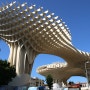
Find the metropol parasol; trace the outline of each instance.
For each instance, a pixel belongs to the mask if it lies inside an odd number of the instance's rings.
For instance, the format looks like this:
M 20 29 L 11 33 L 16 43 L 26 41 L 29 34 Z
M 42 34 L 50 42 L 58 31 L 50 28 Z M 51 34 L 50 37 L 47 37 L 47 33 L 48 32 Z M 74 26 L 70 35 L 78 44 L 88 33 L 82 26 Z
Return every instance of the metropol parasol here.
M 50 13 L 48 10 L 44 11 L 43 8 L 44 7 L 37 8 L 33 5 L 29 7 L 26 2 L 20 5 L 15 2 L 13 2 L 9 4 L 0 8 L 0 38 L 4 40 L 9 46 L 10 50 L 10 53 L 8 61 L 10 64 L 15 66 L 16 68 L 17 77 L 13 80 L 12 84 L 15 85 L 13 84 L 23 85 L 29 82 L 27 77 L 31 72 L 35 57 L 39 54 L 43 53 L 48 54 L 50 54 L 58 56 L 62 58 L 67 62 L 63 64 L 60 64 L 59 62 L 58 67 L 56 65 L 55 68 L 50 68 L 50 64 L 49 66 L 42 66 L 37 69 L 38 73 L 45 75 L 49 73 L 50 71 L 54 78 L 58 79 L 65 82 L 68 78 L 74 75 L 85 76 L 84 63 L 88 60 L 90 60 L 90 55 L 88 52 L 84 52 L 74 47 L 71 41 L 71 34 L 64 22 L 58 16 L 54 16 L 54 13 Z M 21 77 L 21 81 L 18 82 L 17 80 L 19 76 Z

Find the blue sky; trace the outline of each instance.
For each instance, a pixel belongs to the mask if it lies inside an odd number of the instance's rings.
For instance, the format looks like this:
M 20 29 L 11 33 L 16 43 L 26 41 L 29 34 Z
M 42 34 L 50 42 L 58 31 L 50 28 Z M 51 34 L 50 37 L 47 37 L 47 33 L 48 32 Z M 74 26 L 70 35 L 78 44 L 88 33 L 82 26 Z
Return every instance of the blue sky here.
M 55 13 L 55 16 L 59 16 L 66 24 L 70 30 L 72 38 L 72 42 L 75 47 L 83 51 L 90 52 L 90 0 L 16 0 L 17 2 L 22 3 L 27 2 L 29 6 L 33 4 L 36 4 L 37 7 L 41 7 L 41 6 L 45 9 L 43 10 L 48 10 L 52 13 Z M 43 79 L 43 77 L 36 73 L 36 68 L 39 66 L 46 64 L 48 64 L 59 61 L 61 62 L 65 61 L 59 57 L 51 55 L 40 54 L 42 55 L 38 55 L 35 60 L 33 67 L 32 74 L 31 76 L 39 77 L 39 78 Z M 4 43 L 6 42 L 0 41 L 0 49 L 1 47 L 0 58 L 3 59 L 8 59 L 9 54 L 9 50 L 8 46 Z M 74 77 L 68 80 L 70 80 L 76 82 L 86 82 L 86 80 L 87 79 L 78 77 Z M 5 3 L 7 1 L 5 0 L 0 0 L 0 6 L 1 4 L 1 3 Z M 7 3 L 14 1 L 15 0 L 8 0 Z

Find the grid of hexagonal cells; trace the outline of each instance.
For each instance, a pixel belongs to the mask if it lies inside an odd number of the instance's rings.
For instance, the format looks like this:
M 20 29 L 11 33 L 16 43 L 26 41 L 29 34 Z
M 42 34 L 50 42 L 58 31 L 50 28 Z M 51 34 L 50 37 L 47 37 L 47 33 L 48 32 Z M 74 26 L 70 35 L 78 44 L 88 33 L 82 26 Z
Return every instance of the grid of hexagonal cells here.
M 64 59 L 67 63 L 67 64 L 61 66 L 61 64 L 57 67 L 53 68 L 46 66 L 39 67 L 38 70 L 39 73 L 45 75 L 49 73 L 47 72 L 51 72 L 54 78 L 58 78 L 63 81 L 67 80 L 70 76 L 74 75 L 78 75 L 85 76 L 85 74 L 84 69 L 83 71 L 85 61 L 90 60 L 90 58 L 89 53 L 76 49 L 73 45 L 71 41 L 71 36 L 70 32 L 65 24 L 58 16 L 54 16 L 54 13 L 50 13 L 48 10 L 44 11 L 42 7 L 40 7 L 37 9 L 35 5 L 30 6 L 30 8 L 26 3 L 20 4 L 22 5 L 15 3 L 17 2 L 13 2 L 9 4 L 0 8 L 0 38 L 1 38 L 9 45 L 10 49 L 10 53 L 8 61 L 12 64 L 10 65 L 15 65 L 17 75 L 24 74 L 22 73 L 27 73 L 27 74 L 31 73 L 32 66 L 35 58 L 37 54 L 44 53 L 56 55 Z

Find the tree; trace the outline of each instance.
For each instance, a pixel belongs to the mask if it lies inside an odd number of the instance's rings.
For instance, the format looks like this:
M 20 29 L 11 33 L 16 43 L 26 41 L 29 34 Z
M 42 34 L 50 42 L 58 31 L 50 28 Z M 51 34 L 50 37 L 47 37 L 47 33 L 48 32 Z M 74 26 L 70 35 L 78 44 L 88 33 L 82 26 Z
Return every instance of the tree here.
M 70 82 L 67 84 L 72 85 L 75 83 L 73 81 L 68 81 Z
M 10 66 L 10 63 L 9 63 L 5 60 L 6 61 L 0 60 L 0 85 L 7 85 L 11 80 L 12 82 L 12 77 L 13 79 L 16 75 L 16 71 L 14 67 L 15 66 Z
M 47 75 L 46 80 L 47 86 L 48 84 L 49 89 L 51 89 L 53 84 L 53 79 L 51 75 L 49 75 L 51 74 Z

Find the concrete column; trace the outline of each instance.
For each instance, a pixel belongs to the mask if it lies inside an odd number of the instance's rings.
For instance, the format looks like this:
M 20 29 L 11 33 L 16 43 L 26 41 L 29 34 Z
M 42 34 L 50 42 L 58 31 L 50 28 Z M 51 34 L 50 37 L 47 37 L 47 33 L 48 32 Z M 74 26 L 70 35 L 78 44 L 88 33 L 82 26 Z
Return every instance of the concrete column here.
M 14 45 L 13 57 L 13 65 L 16 65 L 16 61 L 17 53 L 17 45 Z
M 26 52 L 24 48 L 19 46 L 18 45 L 17 55 L 17 59 L 16 62 L 17 60 L 16 65 L 16 71 L 17 75 L 24 74 L 25 67 L 24 62 L 25 64 L 24 60 L 27 58 L 25 56 Z
M 19 68 L 20 64 L 20 51 L 21 47 L 19 46 L 18 45 L 17 51 L 17 55 L 16 62 L 17 60 L 16 65 L 16 72 L 18 76 L 20 73 L 19 71 L 20 67 Z
M 10 52 L 8 61 L 12 66 L 13 64 L 13 54 L 14 48 L 12 43 L 10 46 Z

